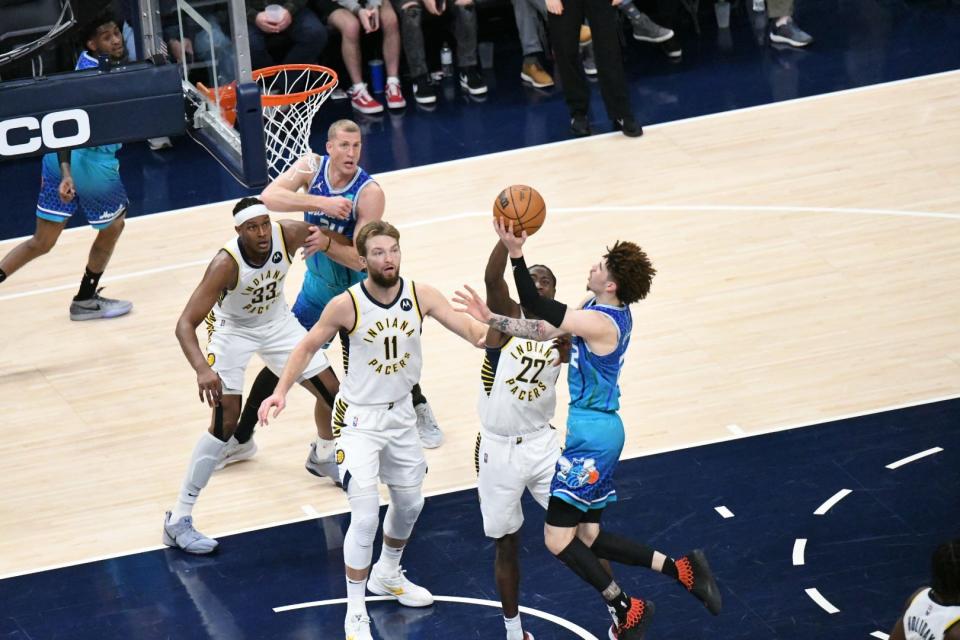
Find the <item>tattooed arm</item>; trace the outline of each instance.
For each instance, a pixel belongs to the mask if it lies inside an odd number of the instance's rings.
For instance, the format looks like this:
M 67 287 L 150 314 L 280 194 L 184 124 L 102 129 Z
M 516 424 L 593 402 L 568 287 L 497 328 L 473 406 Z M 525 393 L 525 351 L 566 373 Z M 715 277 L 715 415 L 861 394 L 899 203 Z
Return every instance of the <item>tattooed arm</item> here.
M 567 333 L 542 320 L 513 318 L 497 314 L 490 314 L 490 319 L 486 322 L 489 326 L 503 334 L 543 341 L 560 336 Z

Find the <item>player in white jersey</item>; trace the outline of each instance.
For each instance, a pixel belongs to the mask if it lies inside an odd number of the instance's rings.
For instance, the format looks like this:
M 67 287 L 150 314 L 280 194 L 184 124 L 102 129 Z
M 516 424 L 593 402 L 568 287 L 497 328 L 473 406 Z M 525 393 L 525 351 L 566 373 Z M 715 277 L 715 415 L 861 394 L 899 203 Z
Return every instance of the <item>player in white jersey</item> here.
M 178 320 L 176 334 L 185 355 L 196 372 L 200 399 L 213 408 L 211 425 L 196 444 L 175 506 L 166 515 L 163 528 L 163 543 L 196 554 L 211 553 L 218 544 L 193 527 L 192 510 L 200 492 L 206 485 L 236 428 L 240 412 L 245 369 L 253 354 L 257 353 L 267 365 L 277 372 L 282 370 L 291 352 L 306 333 L 288 307 L 283 292 L 283 285 L 294 254 L 303 244 L 309 233 L 309 226 L 303 222 L 287 220 L 272 223 L 267 207 L 257 198 L 243 198 L 232 211 L 237 236 L 226 244 L 215 256 Z M 330 416 L 333 397 L 327 390 L 337 383 L 324 353 L 317 353 L 306 363 L 299 380 L 316 398 L 315 415 L 318 431 L 325 431 L 331 440 Z M 205 356 L 201 349 L 195 331 L 205 317 L 210 339 Z
M 950 542 L 939 545 L 932 557 L 932 576 L 931 587 L 922 588 L 913 595 L 908 602 L 904 614 L 896 622 L 890 634 L 890 640 L 960 640 L 960 538 Z
M 479 404 L 481 428 L 475 451 L 479 498 L 485 534 L 496 540 L 495 577 L 502 604 L 507 640 L 533 640 L 532 634 L 523 631 L 519 613 L 519 530 L 524 522 L 520 500 L 525 488 L 545 510 L 549 500 L 551 482 L 561 449 L 555 431 L 550 424 L 556 408 L 556 387 L 561 363 L 569 358 L 569 341 L 560 337 L 555 341 L 539 341 L 510 337 L 491 327 L 487 332 L 485 357 L 482 365 Z M 506 247 L 498 241 L 488 260 L 485 272 L 487 306 L 495 313 L 514 318 L 527 317 L 518 303 L 511 299 L 508 287 L 503 275 L 508 256 Z M 556 278 L 544 265 L 533 265 L 528 271 L 540 294 L 553 300 L 556 290 Z
M 365 224 L 356 234 L 356 246 L 368 277 L 331 300 L 303 341 L 293 350 L 275 391 L 261 406 L 258 417 L 263 424 L 284 409 L 286 394 L 320 348 L 341 330 L 348 332 L 349 360 L 334 406 L 334 428 L 339 430 L 337 457 L 341 477 L 351 508 L 351 521 L 343 544 L 348 599 L 345 627 L 346 640 L 373 640 L 364 600 L 366 588 L 376 594 L 395 596 L 403 606 L 430 606 L 434 600 L 429 591 L 406 580 L 399 564 L 402 552 L 423 506 L 422 484 L 427 465 L 417 433 L 417 418 L 412 401 L 412 387 L 419 381 L 421 366 L 421 322 L 428 315 L 478 348 L 483 343 L 487 327 L 455 312 L 449 303 L 435 288 L 401 279 L 399 232 L 386 221 Z M 371 570 L 372 547 L 379 524 L 379 481 L 387 485 L 391 500 L 383 524 L 383 544 L 380 558 Z

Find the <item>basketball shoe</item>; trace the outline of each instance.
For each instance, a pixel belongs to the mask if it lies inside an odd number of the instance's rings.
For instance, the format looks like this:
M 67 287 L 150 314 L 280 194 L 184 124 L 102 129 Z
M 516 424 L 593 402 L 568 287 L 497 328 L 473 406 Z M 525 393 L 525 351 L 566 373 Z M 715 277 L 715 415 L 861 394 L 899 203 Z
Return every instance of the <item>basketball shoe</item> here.
M 630 607 L 624 621 L 620 623 L 616 622 L 611 625 L 608 634 L 609 640 L 642 640 L 649 625 L 655 610 L 653 602 L 631 597 Z
M 348 614 L 346 618 L 344 627 L 346 640 L 373 640 L 370 627 L 370 618 L 364 614 Z
M 705 554 L 702 550 L 697 549 L 675 561 L 678 573 L 678 579 L 684 587 L 704 604 L 713 615 L 719 615 L 722 607 L 722 595 L 709 567 Z
M 258 448 L 252 437 L 245 443 L 239 443 L 235 437 L 230 437 L 220 459 L 214 470 L 221 470 L 226 466 L 231 464 L 252 458 L 257 452 Z
M 382 572 L 378 562 L 371 569 L 367 584 L 367 588 L 370 592 L 375 594 L 395 597 L 401 605 L 412 607 L 424 607 L 432 605 L 434 601 L 432 594 L 426 589 L 411 582 L 405 576 L 405 571 L 400 567 L 394 575 L 389 575 Z
M 119 317 L 128 313 L 132 310 L 132 302 L 108 298 L 100 296 L 101 286 L 92 297 L 84 300 L 72 300 L 69 311 L 71 320 L 78 321 Z
M 338 466 L 336 462 L 335 455 L 326 460 L 320 460 L 316 453 L 316 442 L 311 442 L 309 455 L 305 463 L 305 467 L 308 472 L 318 477 L 322 477 L 330 478 L 338 487 L 342 487 Z
M 176 522 L 171 522 L 172 512 L 167 511 L 164 518 L 162 541 L 166 546 L 179 548 L 189 553 L 201 555 L 208 554 L 215 550 L 218 545 L 217 541 L 204 535 L 194 528 L 191 516 L 184 516 Z

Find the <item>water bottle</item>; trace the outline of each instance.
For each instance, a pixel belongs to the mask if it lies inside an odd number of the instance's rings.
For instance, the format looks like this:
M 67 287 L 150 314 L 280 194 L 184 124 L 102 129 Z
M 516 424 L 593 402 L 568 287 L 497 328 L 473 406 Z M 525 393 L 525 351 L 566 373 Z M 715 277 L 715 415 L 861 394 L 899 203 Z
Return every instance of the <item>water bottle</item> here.
M 444 42 L 440 55 L 441 66 L 442 72 L 445 77 L 449 77 L 453 75 L 453 53 L 447 42 Z

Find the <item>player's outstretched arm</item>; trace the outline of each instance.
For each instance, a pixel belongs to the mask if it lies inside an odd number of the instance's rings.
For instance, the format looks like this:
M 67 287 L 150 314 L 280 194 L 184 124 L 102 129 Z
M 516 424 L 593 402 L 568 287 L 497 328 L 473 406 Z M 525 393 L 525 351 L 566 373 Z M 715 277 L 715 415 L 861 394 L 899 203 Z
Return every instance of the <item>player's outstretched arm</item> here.
M 458 313 L 443 296 L 434 287 L 424 284 L 415 284 L 415 290 L 422 315 L 434 317 L 441 325 L 470 343 L 475 347 L 482 348 L 486 340 L 487 326 L 475 321 L 463 314 Z
M 565 332 L 541 320 L 513 318 L 493 313 L 476 292 L 468 285 L 464 285 L 466 292 L 457 290 L 453 300 L 460 307 L 454 310 L 467 315 L 478 321 L 504 334 L 541 341 L 560 336 Z
M 268 424 L 269 419 L 277 417 L 284 408 L 286 395 L 301 375 L 317 351 L 337 334 L 341 328 L 351 328 L 355 321 L 355 310 L 348 293 L 342 293 L 334 298 L 325 308 L 317 322 L 292 351 L 283 370 L 273 394 L 263 401 L 258 411 L 259 422 L 263 425 Z
M 182 350 L 197 375 L 200 402 L 206 401 L 211 408 L 219 403 L 222 395 L 222 384 L 218 376 L 210 367 L 200 347 L 196 333 L 196 328 L 213 307 L 222 292 L 236 285 L 237 278 L 239 274 L 236 261 L 225 251 L 220 251 L 210 263 L 201 281 L 191 296 L 178 320 L 175 333 Z
M 519 304 L 510 297 L 510 292 L 504 276 L 504 271 L 508 261 L 508 253 L 506 247 L 498 241 L 489 257 L 484 276 L 486 292 L 486 303 L 492 312 L 514 318 L 521 316 Z M 486 339 L 487 346 L 499 347 L 505 342 L 504 335 L 493 327 L 489 327 Z

